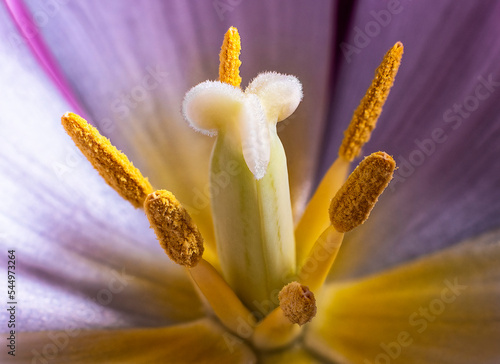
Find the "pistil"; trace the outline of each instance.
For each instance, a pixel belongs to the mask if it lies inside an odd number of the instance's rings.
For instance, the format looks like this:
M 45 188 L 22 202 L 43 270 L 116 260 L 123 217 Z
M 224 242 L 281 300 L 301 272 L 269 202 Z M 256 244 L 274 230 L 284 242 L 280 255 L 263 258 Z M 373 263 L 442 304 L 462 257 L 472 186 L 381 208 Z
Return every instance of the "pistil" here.
M 269 301 L 273 292 L 280 289 L 295 273 L 295 246 L 286 157 L 276 129 L 276 124 L 290 115 L 295 110 L 302 98 L 302 88 L 300 82 L 294 77 L 271 72 L 258 75 L 249 85 L 245 91 L 240 90 L 238 71 L 239 38 L 235 29 L 230 29 L 226 34 L 221 51 L 220 81 L 206 81 L 196 86 L 187 93 L 183 105 L 183 112 L 189 124 L 196 130 L 209 135 L 217 135 L 210 164 L 210 184 L 217 184 L 220 175 L 227 175 L 227 184 L 210 195 L 217 247 L 217 252 L 224 277 L 249 309 L 258 309 L 260 302 Z M 229 165 L 235 166 L 236 173 L 226 173 Z

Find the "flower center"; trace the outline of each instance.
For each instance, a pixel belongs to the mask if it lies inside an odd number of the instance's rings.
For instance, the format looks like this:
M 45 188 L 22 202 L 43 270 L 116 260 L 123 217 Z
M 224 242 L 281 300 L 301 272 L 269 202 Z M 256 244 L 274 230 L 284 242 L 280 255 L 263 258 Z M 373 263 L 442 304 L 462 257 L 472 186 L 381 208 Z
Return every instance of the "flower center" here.
M 210 311 L 228 330 L 251 342 L 260 349 L 273 349 L 290 344 L 301 333 L 301 326 L 312 320 L 316 312 L 315 292 L 320 290 L 336 257 L 345 233 L 362 224 L 368 217 L 378 198 L 391 180 L 395 167 L 393 158 L 382 152 L 373 153 L 364 159 L 346 180 L 351 161 L 359 155 L 363 146 L 369 139 L 397 73 L 403 50 L 400 42 L 388 51 L 376 72 L 374 80 L 355 112 L 339 151 L 339 156 L 321 182 L 296 227 L 293 223 L 285 153 L 275 125 L 292 114 L 302 99 L 301 83 L 295 77 L 276 73 L 259 74 L 243 92 L 240 88 L 241 79 L 239 75 L 241 42 L 236 28 L 230 28 L 225 36 L 220 55 L 219 81 L 206 81 L 196 86 L 187 93 L 183 103 L 183 113 L 188 123 L 196 130 L 216 137 L 210 165 L 210 181 L 217 184 L 219 176 L 230 168 L 224 188 L 212 189 L 211 202 L 217 250 L 205 245 L 199 230 L 182 205 L 170 191 L 154 189 L 129 160 L 93 127 L 76 114 L 68 113 L 62 117 L 62 124 L 75 143 L 109 185 L 137 208 L 142 206 L 162 247 L 173 261 L 186 267 L 187 272 L 210 307 Z M 216 268 L 202 256 L 207 249 L 216 260 Z

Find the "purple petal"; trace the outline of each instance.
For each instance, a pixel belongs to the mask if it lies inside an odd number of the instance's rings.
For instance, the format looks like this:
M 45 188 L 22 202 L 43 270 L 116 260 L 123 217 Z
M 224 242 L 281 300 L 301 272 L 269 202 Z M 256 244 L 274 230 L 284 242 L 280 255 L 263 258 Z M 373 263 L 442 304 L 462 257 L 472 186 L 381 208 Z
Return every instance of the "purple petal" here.
M 83 111 L 68 85 L 58 66 L 55 62 L 37 28 L 34 17 L 31 16 L 21 0 L 5 0 L 5 4 L 12 17 L 15 21 L 15 24 L 20 34 L 18 39 L 22 38 L 30 48 L 42 67 L 52 80 L 58 87 L 75 112 L 83 115 Z
M 2 175 L 0 182 L 0 224 L 2 231 L 0 246 L 5 253 L 7 249 L 16 249 L 18 296 L 21 305 L 20 326 L 23 330 L 50 329 L 62 328 L 70 322 L 81 327 L 146 325 L 151 326 L 193 319 L 202 315 L 202 307 L 183 270 L 173 265 L 162 251 L 142 211 L 136 210 L 113 191 L 81 156 L 69 137 L 65 135 L 59 120 L 69 106 L 21 43 L 12 49 L 12 44 L 2 41 L 0 45 L 0 77 L 2 85 L 7 85 L 0 99 L 0 129 L 4 138 L 0 146 L 0 168 Z M 17 32 L 4 10 L 0 8 L 0 32 L 4 41 Z
M 353 111 L 363 95 L 384 52 L 397 41 L 403 41 L 405 53 L 395 84 L 371 140 L 364 149 L 364 155 L 383 149 L 394 157 L 399 167 L 389 190 L 383 195 L 366 224 L 348 236 L 334 270 L 338 277 L 362 275 L 443 248 L 480 233 L 500 226 L 500 138 L 500 104 L 498 100 L 500 73 L 498 66 L 500 47 L 498 16 L 500 5 L 493 2 L 458 3 L 453 1 L 384 2 L 360 1 L 343 44 L 356 47 L 359 53 L 344 53 L 338 48 L 340 61 L 336 92 L 332 98 L 332 123 L 326 139 L 323 169 L 332 161 Z

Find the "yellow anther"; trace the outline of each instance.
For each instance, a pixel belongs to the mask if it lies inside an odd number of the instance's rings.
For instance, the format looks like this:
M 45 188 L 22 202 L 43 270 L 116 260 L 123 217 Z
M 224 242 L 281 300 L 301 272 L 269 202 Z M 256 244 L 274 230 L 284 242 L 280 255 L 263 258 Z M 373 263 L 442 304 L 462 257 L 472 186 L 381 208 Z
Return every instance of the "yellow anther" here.
M 79 116 L 73 113 L 67 113 L 60 118 L 67 133 L 73 140 L 76 145 L 104 179 L 106 183 L 116 190 L 121 196 L 132 204 L 136 208 L 142 207 L 146 196 L 154 190 L 148 181 L 132 163 L 128 160 L 127 156 L 115 148 L 107 138 L 103 137 L 98 131 L 85 120 Z
M 284 287 L 280 292 L 278 297 L 280 302 L 280 307 L 282 310 L 284 315 L 289 319 L 291 323 L 295 323 L 301 326 L 308 322 L 310 322 L 316 314 L 316 301 L 313 293 L 309 289 L 309 288 L 296 282 L 292 282 Z
M 339 156 L 349 161 L 351 161 L 359 155 L 363 146 L 370 138 L 371 134 L 380 115 L 384 104 L 388 96 L 395 79 L 401 60 L 403 52 L 403 43 L 397 42 L 385 55 L 380 65 L 375 72 L 375 77 L 362 100 L 354 113 L 348 129 L 344 132 L 344 138 L 339 150 Z
M 379 197 L 387 186 L 392 178 L 396 166 L 393 158 L 384 152 L 376 152 L 365 158 L 351 174 L 332 200 L 329 212 L 332 225 L 339 232 L 348 232 L 364 222 L 368 217 Z
M 230 84 L 236 87 L 239 87 L 241 83 L 241 78 L 239 74 L 239 68 L 241 65 L 241 61 L 239 60 L 239 56 L 241 49 L 241 43 L 238 31 L 235 27 L 230 27 L 226 33 L 224 39 L 221 49 L 220 55 L 219 80 L 222 82 Z
M 144 209 L 152 227 L 162 247 L 170 258 L 177 263 L 189 267 L 194 267 L 201 258 L 204 250 L 203 243 L 203 239 L 198 229 L 187 212 L 181 205 L 171 192 L 164 190 L 158 190 L 148 195 L 144 203 Z

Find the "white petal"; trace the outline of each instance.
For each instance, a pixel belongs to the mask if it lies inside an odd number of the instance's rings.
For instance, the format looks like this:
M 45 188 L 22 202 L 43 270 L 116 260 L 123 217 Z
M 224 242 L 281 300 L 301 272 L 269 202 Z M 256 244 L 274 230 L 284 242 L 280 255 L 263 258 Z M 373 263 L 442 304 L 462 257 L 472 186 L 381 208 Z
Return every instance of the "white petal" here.
M 275 72 L 268 72 L 260 74 L 250 83 L 245 91 L 247 93 L 252 93 L 257 95 L 263 104 L 270 122 L 276 122 L 284 120 L 288 117 L 295 111 L 303 97 L 302 86 L 299 80 L 293 76 L 280 74 Z

